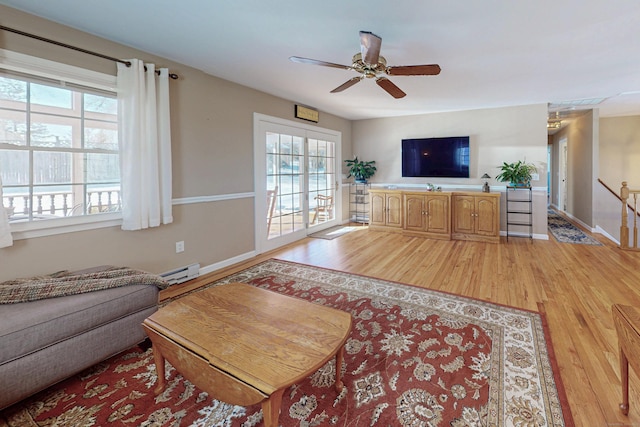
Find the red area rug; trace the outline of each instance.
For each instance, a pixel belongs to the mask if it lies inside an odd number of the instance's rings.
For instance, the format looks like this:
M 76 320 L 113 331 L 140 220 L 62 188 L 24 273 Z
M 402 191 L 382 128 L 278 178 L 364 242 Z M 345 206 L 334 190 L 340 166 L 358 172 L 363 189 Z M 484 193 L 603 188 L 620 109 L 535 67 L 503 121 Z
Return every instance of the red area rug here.
M 544 333 L 543 319 L 540 314 L 391 282 L 283 261 L 269 260 L 207 286 L 239 281 L 347 311 L 353 316 L 353 328 L 345 349 L 342 369 L 345 387 L 340 394 L 334 388 L 336 367 L 334 360 L 285 392 L 279 421 L 282 426 L 484 426 L 573 426 L 560 381 L 553 368 L 551 346 Z M 239 407 L 214 400 L 187 381 L 167 363 L 167 387 L 161 395 L 155 397 L 153 390 L 157 380 L 151 350 L 135 347 L 4 411 L 0 420 L 0 426 L 97 426 L 110 425 L 133 426 L 263 426 L 261 406 Z

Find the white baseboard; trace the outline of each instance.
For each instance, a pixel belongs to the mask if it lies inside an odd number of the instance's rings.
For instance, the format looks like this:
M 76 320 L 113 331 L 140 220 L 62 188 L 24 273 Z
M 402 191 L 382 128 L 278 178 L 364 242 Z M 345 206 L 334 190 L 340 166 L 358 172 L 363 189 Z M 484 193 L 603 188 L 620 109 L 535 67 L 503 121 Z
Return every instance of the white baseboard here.
M 595 228 L 595 232 L 600 234 L 604 236 L 613 242 L 617 245 L 620 245 L 620 242 L 612 236 L 599 226 L 596 226 Z
M 542 234 L 534 233 L 532 236 L 533 239 L 540 240 L 549 240 L 549 238 L 548 234 Z M 520 232 L 512 232 L 509 237 L 517 237 L 521 238 L 524 237 L 528 238 L 529 234 L 528 233 Z M 504 236 L 505 237 L 507 236 L 506 231 L 500 231 L 500 236 Z
M 595 229 L 574 216 L 566 212 L 562 212 L 562 213 L 573 221 L 579 224 L 579 225 L 593 233 L 594 231 L 595 233 Z
M 617 245 L 621 244 L 618 240 L 601 227 L 597 225 L 594 227 L 589 226 L 572 215 L 566 212 L 562 211 L 553 205 L 550 205 L 555 207 L 555 209 L 570 218 L 574 221 L 593 233 L 597 233 L 604 236 L 613 242 Z
M 232 265 L 240 262 L 245 261 L 256 256 L 257 255 L 255 251 L 250 252 L 233 257 L 217 263 L 202 267 L 199 271 L 200 275 L 204 275 Z

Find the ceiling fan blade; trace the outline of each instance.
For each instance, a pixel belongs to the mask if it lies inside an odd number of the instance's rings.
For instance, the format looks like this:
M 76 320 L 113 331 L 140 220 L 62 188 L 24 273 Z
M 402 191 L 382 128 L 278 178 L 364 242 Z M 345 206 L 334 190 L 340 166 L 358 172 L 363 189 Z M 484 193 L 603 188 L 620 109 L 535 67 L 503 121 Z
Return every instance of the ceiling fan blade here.
M 436 64 L 432 64 L 430 65 L 422 65 L 400 66 L 393 66 L 387 67 L 386 71 L 388 75 L 408 76 L 415 75 L 438 75 L 441 70 L 440 66 Z
M 380 52 L 381 44 L 381 38 L 373 33 L 365 31 L 360 31 L 360 36 L 361 52 L 362 60 L 365 64 L 370 65 L 374 65 L 378 64 Z
M 376 83 L 387 92 L 392 96 L 397 99 L 402 98 L 407 95 L 401 89 L 388 79 L 384 77 L 376 78 Z
M 289 58 L 292 62 L 324 66 L 349 70 L 353 68 L 350 66 L 348 66 L 329 62 L 312 59 L 293 56 Z
M 338 87 L 332 90 L 330 93 L 335 93 L 343 91 L 354 85 L 363 79 L 363 76 L 358 76 L 360 77 L 355 77 L 349 80 Z

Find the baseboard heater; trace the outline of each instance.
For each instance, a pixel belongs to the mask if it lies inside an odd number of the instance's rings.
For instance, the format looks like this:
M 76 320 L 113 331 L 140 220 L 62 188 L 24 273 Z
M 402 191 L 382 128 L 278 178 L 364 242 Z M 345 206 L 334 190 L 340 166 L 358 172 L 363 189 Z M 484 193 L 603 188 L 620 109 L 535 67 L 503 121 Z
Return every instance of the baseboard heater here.
M 174 270 L 163 273 L 159 275 L 169 282 L 170 285 L 178 284 L 195 278 L 199 276 L 200 263 L 195 263 L 182 267 L 178 268 Z

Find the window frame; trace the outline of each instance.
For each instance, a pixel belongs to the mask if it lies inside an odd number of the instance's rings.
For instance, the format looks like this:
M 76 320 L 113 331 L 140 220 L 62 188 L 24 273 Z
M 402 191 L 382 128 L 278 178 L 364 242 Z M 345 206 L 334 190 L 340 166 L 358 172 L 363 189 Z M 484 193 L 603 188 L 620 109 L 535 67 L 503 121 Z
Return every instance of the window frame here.
M 103 91 L 117 93 L 117 88 L 116 76 L 27 55 L 0 48 L 0 69 L 52 80 L 62 81 Z M 56 218 L 52 220 L 33 221 L 21 223 L 9 223 L 14 240 L 26 239 L 30 238 L 116 226 L 122 225 L 122 216 L 121 212 Z

